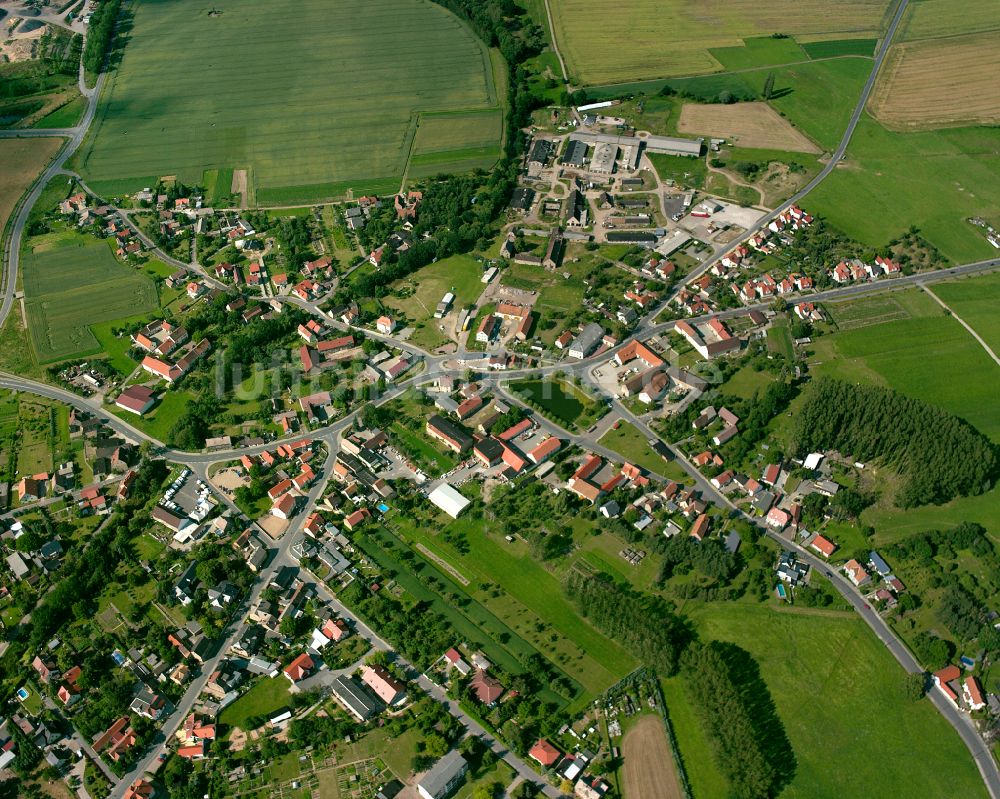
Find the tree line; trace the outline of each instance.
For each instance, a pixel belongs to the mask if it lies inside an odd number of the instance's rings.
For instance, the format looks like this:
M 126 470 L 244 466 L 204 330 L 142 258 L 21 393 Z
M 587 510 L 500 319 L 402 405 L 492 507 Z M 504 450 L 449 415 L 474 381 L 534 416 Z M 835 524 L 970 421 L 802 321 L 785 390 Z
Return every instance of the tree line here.
M 681 669 L 692 705 L 708 730 L 716 751 L 716 759 L 730 783 L 730 795 L 736 799 L 766 799 L 777 795 L 795 773 L 795 757 L 771 696 L 752 657 L 739 647 L 717 641 L 688 647 L 681 660 Z
M 801 457 L 811 451 L 835 450 L 861 461 L 878 460 L 896 470 L 906 479 L 894 498 L 898 506 L 908 508 L 930 503 L 944 503 L 957 496 L 978 495 L 991 487 L 996 477 L 997 457 L 995 445 L 964 420 L 939 408 L 901 394 L 890 388 L 856 385 L 830 378 L 822 378 L 814 382 L 799 413 L 795 434 L 796 450 Z
M 692 633 L 687 624 L 662 601 L 630 591 L 601 575 L 588 575 L 573 569 L 564 583 L 566 594 L 582 615 L 593 623 L 608 637 L 621 643 L 624 647 L 663 675 L 670 675 L 676 671 L 680 652 L 691 639 Z
M 113 38 L 114 30 L 120 10 L 121 0 L 104 0 L 91 15 L 84 47 L 83 62 L 86 70 L 95 74 L 101 72 Z

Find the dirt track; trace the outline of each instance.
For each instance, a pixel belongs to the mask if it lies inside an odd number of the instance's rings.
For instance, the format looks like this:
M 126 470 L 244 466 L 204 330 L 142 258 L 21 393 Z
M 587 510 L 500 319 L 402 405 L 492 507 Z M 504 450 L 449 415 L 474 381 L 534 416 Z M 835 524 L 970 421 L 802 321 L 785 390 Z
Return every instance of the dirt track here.
M 622 746 L 624 764 L 622 770 L 624 799 L 683 799 L 684 795 L 679 784 L 675 763 L 667 739 L 663 721 L 658 715 L 645 715 L 625 735 Z

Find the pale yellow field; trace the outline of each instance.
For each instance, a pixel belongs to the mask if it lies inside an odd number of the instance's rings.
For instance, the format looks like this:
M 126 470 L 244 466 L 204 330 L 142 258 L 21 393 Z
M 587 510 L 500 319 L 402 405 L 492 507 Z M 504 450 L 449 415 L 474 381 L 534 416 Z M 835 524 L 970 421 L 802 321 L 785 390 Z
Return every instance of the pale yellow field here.
M 678 130 L 682 133 L 703 135 L 718 138 L 724 138 L 741 147 L 782 150 L 795 152 L 818 153 L 820 149 L 768 104 L 763 102 L 726 104 L 703 104 L 687 103 L 683 105 L 678 121 Z
M 910 4 L 897 37 L 903 40 L 914 40 L 968 34 L 1000 29 L 1000 4 L 995 0 L 922 0 Z
M 894 46 L 883 70 L 869 104 L 872 114 L 887 127 L 896 130 L 928 129 L 969 124 L 994 124 L 1000 121 L 1000 42 L 995 32 L 938 39 L 931 39 Z
M 63 140 L 59 138 L 25 138 L 23 139 L 0 139 L 0 232 L 2 232 L 10 214 L 19 199 L 62 146 Z
M 777 32 L 792 35 L 838 34 L 844 38 L 876 38 L 884 25 L 889 0 L 690 0 L 627 0 L 611 5 L 595 0 L 550 0 L 556 40 L 575 84 L 592 85 L 712 72 L 722 68 L 707 50 L 714 47 L 740 46 L 744 37 L 767 36 Z

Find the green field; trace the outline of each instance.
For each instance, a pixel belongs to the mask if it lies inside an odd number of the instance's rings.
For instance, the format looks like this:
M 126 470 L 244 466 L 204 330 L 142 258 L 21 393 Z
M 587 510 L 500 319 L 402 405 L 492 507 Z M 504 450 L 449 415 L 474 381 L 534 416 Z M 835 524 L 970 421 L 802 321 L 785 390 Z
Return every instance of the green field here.
M 732 642 L 748 651 L 756 659 L 796 756 L 795 777 L 780 795 L 784 799 L 828 799 L 857 795 L 882 794 L 931 799 L 946 796 L 986 796 L 985 791 L 966 747 L 927 699 L 916 703 L 904 697 L 903 670 L 861 620 L 849 614 L 774 609 L 770 606 L 731 603 L 688 604 L 687 608 L 702 637 Z M 709 772 L 705 765 L 706 745 L 682 708 L 683 691 L 669 687 L 667 700 L 695 797 L 722 796 L 719 774 Z
M 424 140 L 424 156 L 434 153 L 434 172 L 447 171 L 454 164 L 443 154 L 451 149 L 461 167 L 489 165 L 500 139 L 499 104 L 494 64 L 488 50 L 456 16 L 428 0 L 372 0 L 245 2 L 225 0 L 210 6 L 162 0 L 138 4 L 128 46 L 77 161 L 85 176 L 102 188 L 142 188 L 152 176 L 170 174 L 191 185 L 202 181 L 206 170 L 250 169 L 252 194 L 263 204 L 312 202 L 356 191 L 390 191 L 399 187 L 417 131 L 418 115 L 441 111 L 494 109 L 491 114 L 458 117 L 441 149 Z M 195 69 L 176 69 L 179 52 Z M 229 190 L 220 183 L 213 187 L 217 196 Z
M 852 55 L 857 56 L 872 57 L 877 43 L 877 39 L 834 39 L 804 43 L 800 46 L 813 59 L 837 57 Z
M 829 375 L 852 381 L 865 381 L 888 385 L 903 393 L 943 408 L 965 419 L 987 436 L 1000 442 L 1000 416 L 995 411 L 995 397 L 1000 395 L 1000 370 L 974 338 L 957 322 L 948 316 L 930 297 L 915 289 L 895 294 L 907 317 L 828 335 L 814 341 L 809 370 L 815 375 Z
M 757 39 L 779 33 L 800 39 L 833 36 L 844 38 L 875 38 L 883 27 L 891 4 L 888 0 L 839 0 L 834 4 L 815 0 L 776 0 L 763 4 L 749 0 L 705 0 L 696 6 L 680 0 L 628 0 L 612 8 L 586 0 L 551 0 L 555 38 L 574 83 L 588 85 L 711 72 L 737 65 L 751 66 L 801 60 L 807 57 L 791 39 L 769 41 Z
M 978 215 L 995 221 L 1000 218 L 1000 195 L 995 191 L 1000 175 L 1000 127 L 970 127 L 911 133 L 891 133 L 869 117 L 863 115 L 849 147 L 846 166 L 836 170 L 808 196 L 808 210 L 820 214 L 851 237 L 871 246 L 881 246 L 913 226 L 947 258 L 960 263 L 992 257 L 996 252 L 986 241 L 982 230 L 967 224 L 966 218 Z
M 711 55 L 727 70 L 740 70 L 758 67 L 779 65 L 799 61 L 808 60 L 809 56 L 804 48 L 791 38 L 776 39 L 771 37 L 746 38 L 742 46 L 710 49 Z
M 411 179 L 436 174 L 456 162 L 463 162 L 461 167 L 451 167 L 463 171 L 490 167 L 500 156 L 499 142 L 502 135 L 503 119 L 500 109 L 430 113 L 420 115 L 412 149 L 407 175 Z
M 31 240 L 23 261 L 23 281 L 30 336 L 37 361 L 44 363 L 100 351 L 100 343 L 88 326 L 154 310 L 158 307 L 155 285 L 149 277 L 118 262 L 106 242 L 71 234 L 53 234 Z
M 959 281 L 939 283 L 930 287 L 931 291 L 949 306 L 954 313 L 973 328 L 995 352 L 1000 353 L 1000 317 L 996 313 L 1000 297 L 1000 273 L 997 272 Z

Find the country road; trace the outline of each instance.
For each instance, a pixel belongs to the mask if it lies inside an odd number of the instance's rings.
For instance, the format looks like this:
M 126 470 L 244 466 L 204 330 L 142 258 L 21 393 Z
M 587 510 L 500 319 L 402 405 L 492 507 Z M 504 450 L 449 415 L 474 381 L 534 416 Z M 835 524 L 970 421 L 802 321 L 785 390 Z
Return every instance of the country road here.
M 274 542 L 273 557 L 223 635 L 216 654 L 207 661 L 162 726 L 157 743 L 146 752 L 132 770 L 114 784 L 111 797 L 121 799 L 132 780 L 157 767 L 175 729 L 189 713 L 209 676 L 239 633 L 245 609 L 260 596 L 278 567 L 299 565 L 289 551 L 304 522 L 330 480 L 342 433 L 353 425 L 362 406 L 325 426 L 253 447 L 205 452 L 185 452 L 171 448 L 109 411 L 100 401 L 86 399 L 62 389 L 15 375 L 0 373 L 0 387 L 33 393 L 73 405 L 97 416 L 115 431 L 134 441 L 148 441 L 166 460 L 187 465 L 204 478 L 213 464 L 273 448 L 277 442 L 309 437 L 322 441 L 329 451 L 320 476 L 308 493 L 306 506 L 281 539 Z M 88 104 L 77 127 L 46 130 L 0 131 L 0 138 L 58 136 L 66 139 L 65 145 L 26 194 L 14 218 L 4 250 L 3 295 L 0 301 L 0 327 L 13 310 L 21 245 L 28 217 L 50 179 L 67 173 L 64 166 L 81 145 L 93 121 L 106 76 L 102 73 L 93 89 L 87 89 L 81 65 L 80 89 Z M 799 202 L 841 165 L 909 1 L 900 0 L 874 57 L 871 70 L 841 140 L 820 172 L 783 205 L 767 214 L 744 234 L 743 241 L 762 229 L 787 208 Z M 458 376 L 467 367 L 482 370 L 484 353 L 460 350 L 449 355 L 435 355 L 398 338 L 364 330 L 366 336 L 410 353 L 421 370 L 415 376 L 391 385 L 375 402 L 378 406 L 398 397 L 409 388 L 426 386 L 442 375 Z M 845 578 L 827 567 L 824 561 L 773 530 L 762 528 L 765 534 L 825 574 L 907 672 L 923 671 L 905 645 Z M 930 273 L 815 292 L 800 299 L 815 302 L 836 302 L 872 293 L 917 285 L 930 293 L 927 283 L 971 275 L 1000 267 L 1000 259 L 991 259 Z M 1000 770 L 968 718 L 933 690 L 928 698 L 964 740 L 993 799 L 1000 799 Z M 633 424 L 644 436 L 661 442 L 703 497 L 728 511 L 740 512 L 680 453 L 614 397 L 607 397 L 612 414 Z M 518 377 L 550 375 L 558 371 L 572 371 L 597 386 L 590 370 L 614 354 L 614 349 L 578 361 L 549 363 L 499 374 L 486 373 L 481 380 L 513 403 L 522 404 L 503 384 Z M 524 762 L 503 747 L 422 674 L 415 677 L 421 688 L 442 704 L 474 734 L 479 735 L 525 779 L 539 780 L 538 775 Z M 598 443 L 603 426 L 591 434 L 574 434 L 545 419 L 537 417 L 541 429 L 608 458 L 621 460 L 622 456 Z M 619 347 L 634 339 L 643 340 L 668 330 L 674 322 L 656 323 L 656 318 L 683 288 L 683 283 L 645 316 Z M 196 273 L 213 286 L 225 288 L 195 260 L 187 264 L 162 252 L 130 219 L 127 209 L 117 209 L 148 248 L 170 265 Z M 356 630 L 376 648 L 391 652 L 391 646 L 339 602 L 320 580 L 316 580 L 317 592 L 341 614 L 354 620 Z M 330 319 L 316 303 L 285 295 L 274 299 L 293 305 L 341 330 L 360 330 Z M 737 243 L 729 241 L 685 278 L 684 284 L 700 276 Z M 746 314 L 749 309 L 768 307 L 762 304 L 708 314 L 693 321 Z M 549 784 L 544 791 L 553 798 L 561 794 Z M 561 54 L 555 49 L 564 77 L 567 71 Z M 547 0 L 544 5 L 551 27 L 551 12 Z M 978 339 L 999 365 L 997 355 Z M 760 527 L 760 520 L 747 520 Z

